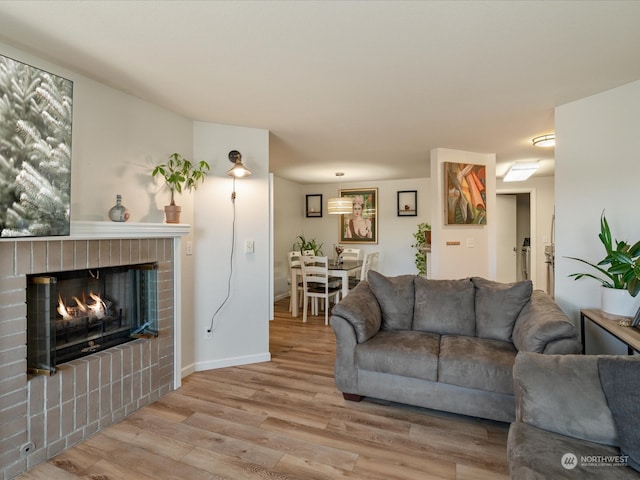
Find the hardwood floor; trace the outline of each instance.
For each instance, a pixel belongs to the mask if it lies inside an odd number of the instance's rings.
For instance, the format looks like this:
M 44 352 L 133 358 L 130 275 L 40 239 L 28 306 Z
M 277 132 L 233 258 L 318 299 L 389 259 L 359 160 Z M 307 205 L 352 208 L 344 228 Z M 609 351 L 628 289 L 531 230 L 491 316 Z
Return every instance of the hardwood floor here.
M 185 379 L 181 388 L 46 462 L 21 475 L 19 479 L 56 480 L 273 479 L 454 479 L 509 479 L 506 458 L 507 424 L 366 399 L 359 403 L 344 401 L 333 380 L 335 340 L 331 327 L 324 326 L 324 316 L 311 316 L 306 324 L 288 314 L 288 299 L 276 303 L 275 319 L 270 323 L 271 362 L 194 373 Z

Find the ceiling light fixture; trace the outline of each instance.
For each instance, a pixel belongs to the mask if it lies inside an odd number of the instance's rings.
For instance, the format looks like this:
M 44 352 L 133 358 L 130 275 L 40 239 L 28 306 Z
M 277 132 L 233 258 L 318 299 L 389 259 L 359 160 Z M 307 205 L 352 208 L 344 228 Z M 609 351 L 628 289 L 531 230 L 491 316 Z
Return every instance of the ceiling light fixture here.
M 532 139 L 532 142 L 534 146 L 543 147 L 554 147 L 555 145 L 555 135 L 553 132 L 552 134 L 548 134 L 536 137 Z
M 523 181 L 528 179 L 539 167 L 538 162 L 530 162 L 526 163 L 517 163 L 512 166 L 503 178 L 503 182 L 510 182 Z
M 244 166 L 241 160 L 242 156 L 240 152 L 236 150 L 229 151 L 228 157 L 229 161 L 235 165 L 226 172 L 230 177 L 239 178 L 246 177 L 251 175 L 251 171 Z
M 353 209 L 353 205 L 351 200 L 347 197 L 334 197 L 328 199 L 327 208 L 328 214 L 348 214 L 352 213 Z M 344 176 L 344 172 L 336 172 L 335 176 L 340 177 Z

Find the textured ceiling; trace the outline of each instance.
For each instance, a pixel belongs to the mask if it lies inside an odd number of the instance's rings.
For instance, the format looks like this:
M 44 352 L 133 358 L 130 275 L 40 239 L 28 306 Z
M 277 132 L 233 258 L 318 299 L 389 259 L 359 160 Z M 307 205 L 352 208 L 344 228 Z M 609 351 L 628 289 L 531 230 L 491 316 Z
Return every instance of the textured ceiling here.
M 340 1 L 70 1 L 0 1 L 0 40 L 195 120 L 268 129 L 271 133 L 271 170 L 277 175 L 304 183 L 335 182 L 335 171 L 345 171 L 344 181 L 372 180 L 429 176 L 429 151 L 441 147 L 497 154 L 499 177 L 515 161 L 542 160 L 540 175 L 552 175 L 554 151 L 531 147 L 531 137 L 554 131 L 554 107 L 640 79 L 640 2 L 598 1 L 442 1 Z

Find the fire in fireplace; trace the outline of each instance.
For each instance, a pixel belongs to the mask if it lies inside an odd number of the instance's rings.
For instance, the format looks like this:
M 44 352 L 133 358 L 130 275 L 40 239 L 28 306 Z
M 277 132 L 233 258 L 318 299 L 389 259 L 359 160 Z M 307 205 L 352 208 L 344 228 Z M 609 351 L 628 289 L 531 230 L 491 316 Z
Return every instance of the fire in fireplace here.
M 55 373 L 57 365 L 142 337 L 158 336 L 157 263 L 64 272 L 53 274 L 29 275 L 27 283 L 27 364 L 29 373 L 49 375 Z

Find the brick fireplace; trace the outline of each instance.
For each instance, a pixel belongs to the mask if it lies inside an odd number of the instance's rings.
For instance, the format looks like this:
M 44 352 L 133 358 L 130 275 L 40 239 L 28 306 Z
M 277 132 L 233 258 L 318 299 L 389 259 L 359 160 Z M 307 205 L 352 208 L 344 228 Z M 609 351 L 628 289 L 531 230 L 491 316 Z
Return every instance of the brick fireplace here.
M 35 239 L 0 239 L 0 432 L 0 480 L 8 480 L 154 401 L 174 389 L 176 380 L 175 343 L 177 333 L 174 329 L 177 304 L 175 270 L 179 268 L 179 250 L 180 236 L 188 232 L 188 226 L 110 224 L 105 222 L 78 222 L 70 237 Z M 27 374 L 26 319 L 26 275 L 137 264 L 147 262 L 158 262 L 158 337 L 141 338 L 61 365 L 53 376 L 33 376 Z

